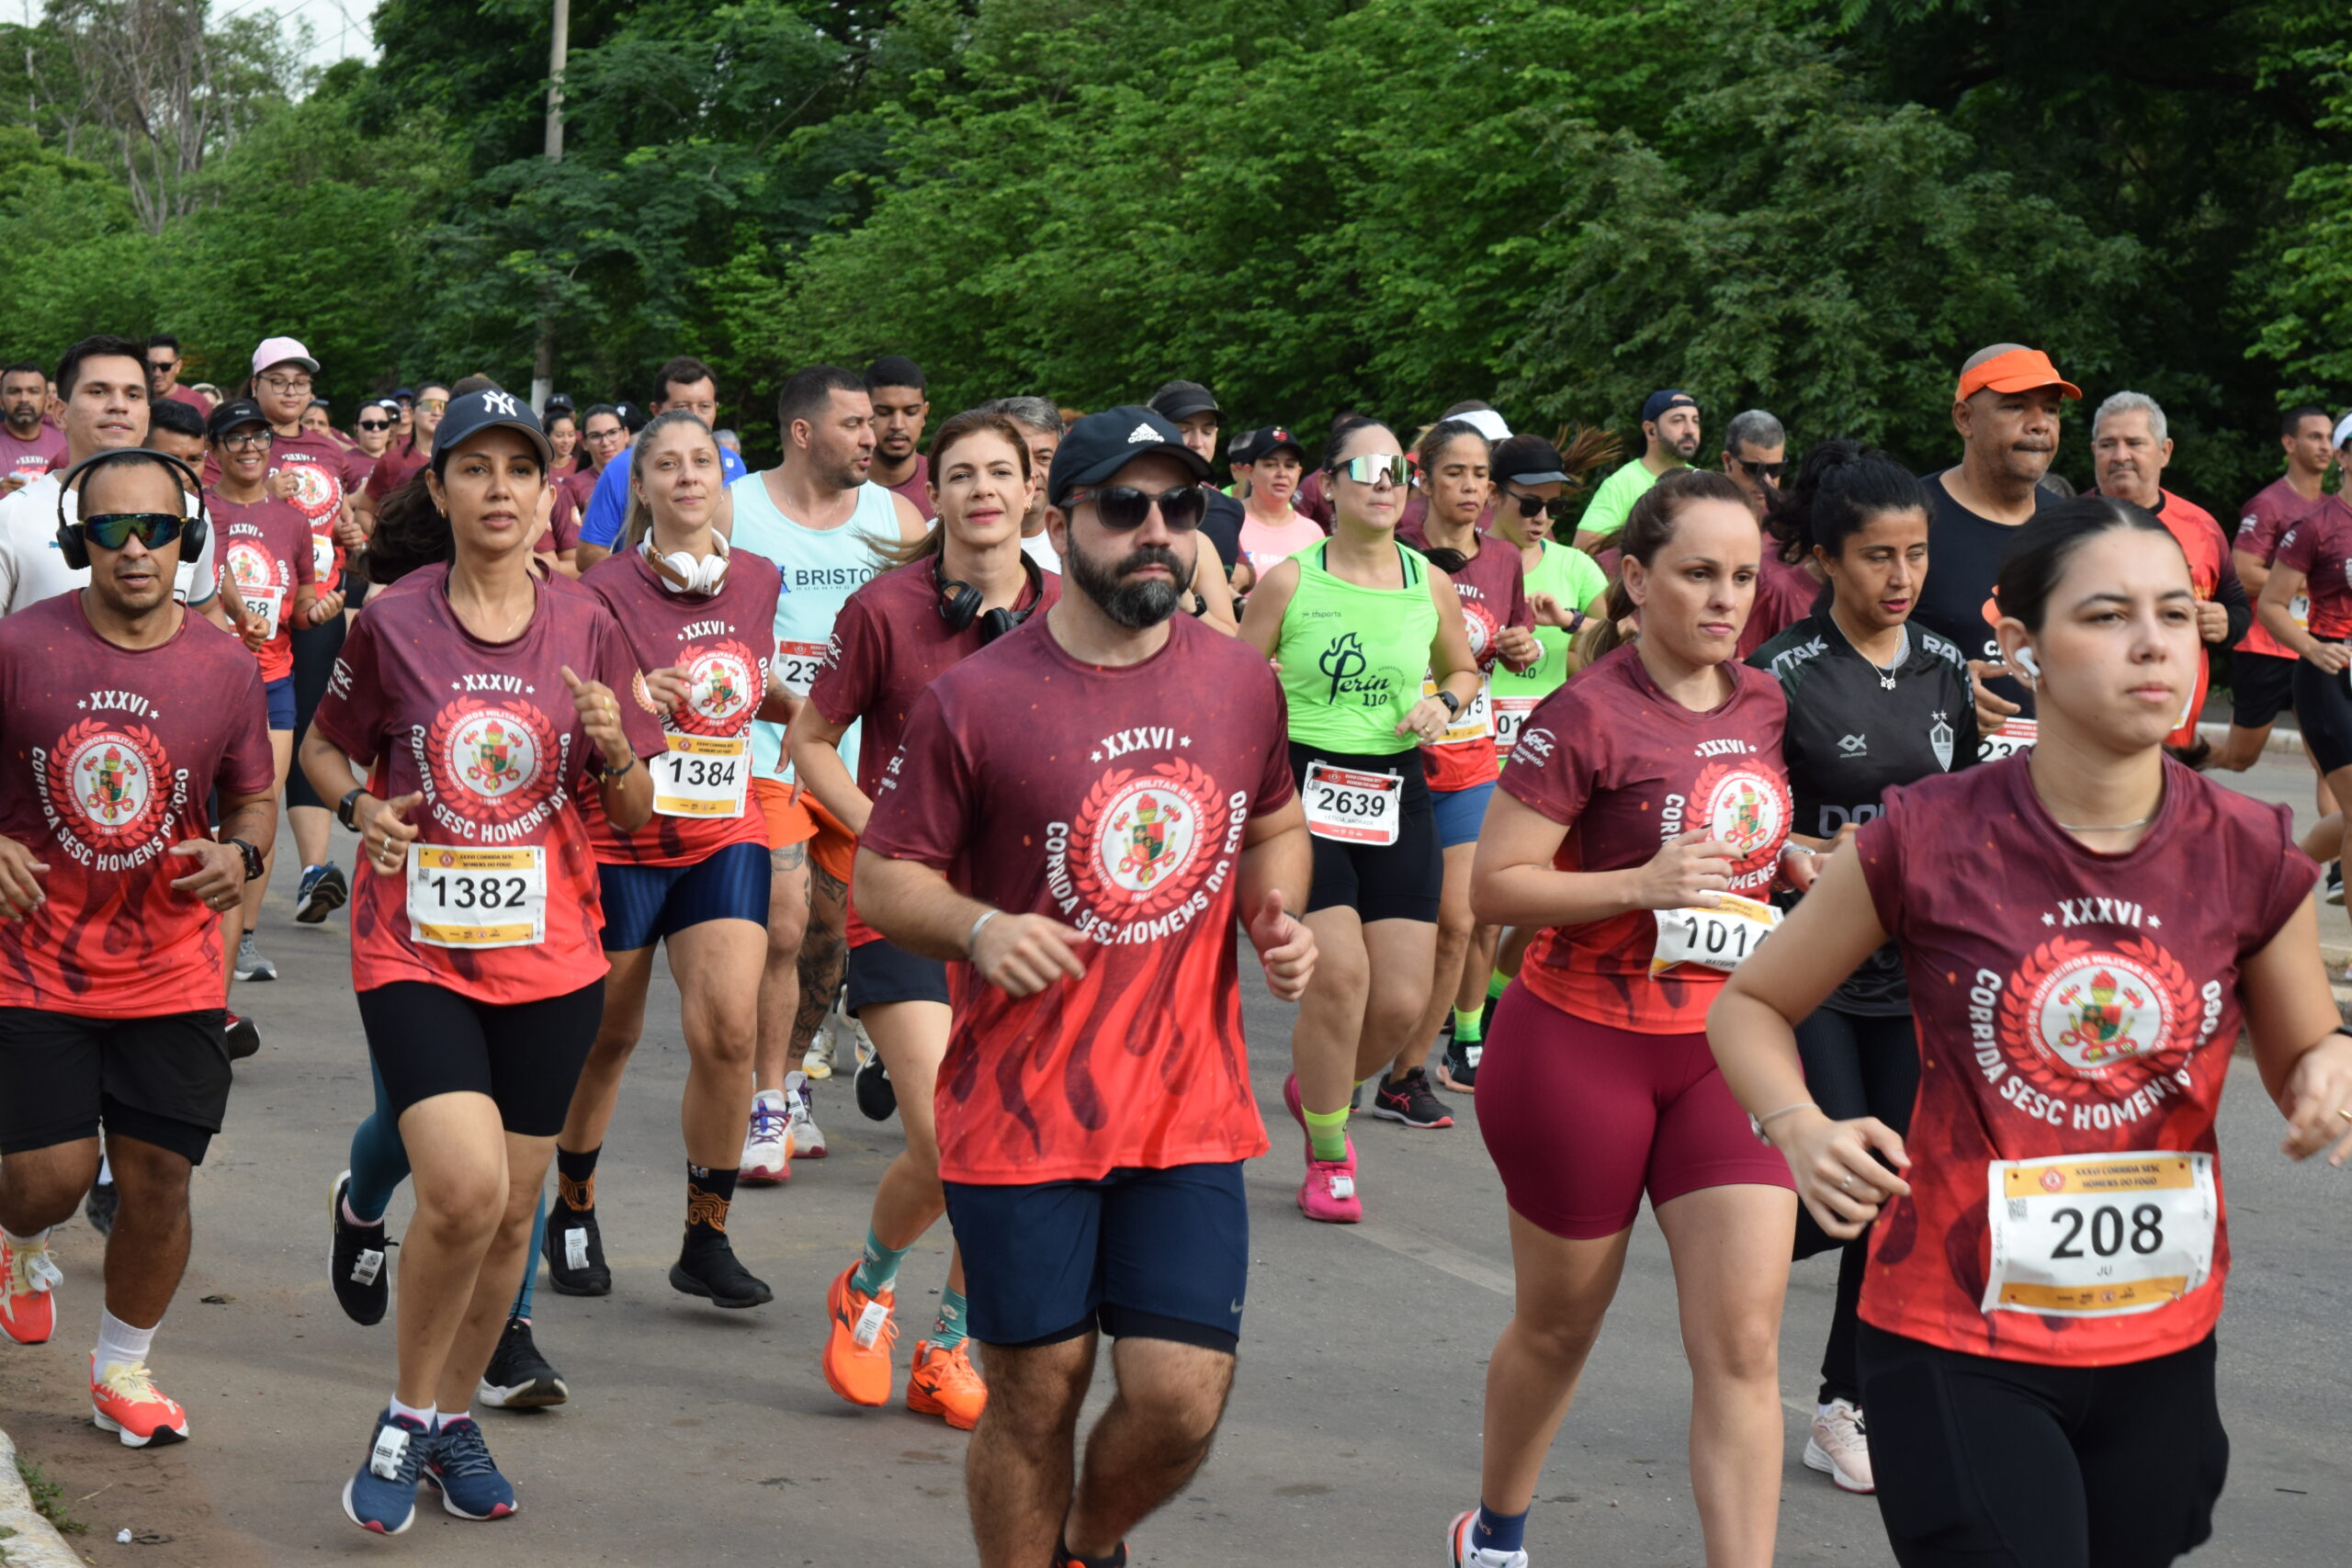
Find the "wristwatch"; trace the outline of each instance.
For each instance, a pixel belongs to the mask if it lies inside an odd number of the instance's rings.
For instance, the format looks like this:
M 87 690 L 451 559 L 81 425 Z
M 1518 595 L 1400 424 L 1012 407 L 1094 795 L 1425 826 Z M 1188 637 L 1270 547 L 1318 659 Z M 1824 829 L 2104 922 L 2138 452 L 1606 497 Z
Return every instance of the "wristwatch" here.
M 249 883 L 261 878 L 265 873 L 265 863 L 262 852 L 251 843 L 240 839 L 232 839 L 225 841 L 239 852 L 244 868 L 244 880 Z
M 1448 708 L 1450 716 L 1459 717 L 1463 704 L 1451 692 L 1441 688 L 1435 694 L 1437 699 Z
M 336 809 L 337 818 L 345 829 L 356 831 L 356 807 L 359 798 L 368 793 L 365 785 L 353 788 L 342 797 Z

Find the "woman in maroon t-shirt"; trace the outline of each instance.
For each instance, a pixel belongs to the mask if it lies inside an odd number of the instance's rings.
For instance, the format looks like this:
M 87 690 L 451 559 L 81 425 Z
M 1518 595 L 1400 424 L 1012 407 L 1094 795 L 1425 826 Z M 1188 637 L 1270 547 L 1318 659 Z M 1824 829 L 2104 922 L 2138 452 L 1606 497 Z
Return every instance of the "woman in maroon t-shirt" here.
M 1510 1201 L 1517 1307 L 1488 1363 L 1480 1506 L 1454 1520 L 1455 1553 L 1516 1551 L 1544 1459 L 1615 1290 L 1645 1191 L 1669 1246 L 1694 1393 L 1690 1468 L 1710 1563 L 1769 1564 L 1782 1469 L 1776 1346 L 1796 1214 L 1785 1166 L 1756 1140 L 1709 1054 L 1702 1020 L 1727 975 L 1770 929 L 1768 903 L 1792 817 L 1781 742 L 1787 705 L 1776 682 L 1733 658 L 1761 556 L 1759 533 L 1738 491 L 1724 475 L 1691 471 L 1665 478 L 1633 508 L 1601 642 L 1639 609 L 1640 641 L 1610 649 L 1530 713 L 1491 807 L 1473 869 L 1472 900 L 1480 919 L 1540 930 L 1495 1015 L 1477 1079 L 1480 1127 Z
M 2036 698 L 2040 742 L 2027 753 L 1887 792 L 1883 813 L 1836 855 L 1759 961 L 1737 971 L 1709 1019 L 1715 1054 L 1736 1095 L 1784 1155 L 1808 1211 L 1832 1236 L 1872 1231 L 1858 1350 L 1874 1479 L 1896 1559 L 1908 1568 L 2099 1562 L 2158 1567 L 2209 1538 L 2229 1454 L 2215 1403 L 2213 1337 L 2230 1258 L 2213 1119 L 2244 1016 L 2264 1087 L 2287 1114 L 2289 1154 L 2352 1156 L 2352 1039 L 2344 1036 L 2318 952 L 2313 864 L 2292 842 L 2290 812 L 2217 786 L 2163 752 L 2202 668 L 2194 590 L 2180 546 L 2140 509 L 2089 496 L 2045 510 L 2023 529 L 1996 583 L 2000 648 Z M 1907 1137 L 1868 1117 L 1833 1122 L 1810 1100 L 1792 1029 L 1890 936 L 1899 945 L 1919 1032 L 1921 1080 Z
M 929 457 L 930 492 L 939 523 L 920 543 L 893 552 L 903 564 L 869 581 L 845 602 L 808 697 L 786 740 L 798 778 L 828 811 L 862 836 L 913 706 L 933 678 L 1056 601 L 1061 579 L 1043 572 L 1022 550 L 1020 531 L 1034 480 L 1030 451 L 1019 427 L 1003 416 L 975 412 L 957 414 L 938 428 Z M 868 1115 L 889 1113 L 876 1091 L 895 1101 L 908 1144 L 884 1174 L 875 1197 L 864 1257 L 834 1280 L 828 1298 L 832 1329 L 821 1363 L 829 1386 L 854 1404 L 883 1404 L 892 1387 L 892 1315 L 899 1261 L 946 1211 L 933 1100 L 952 1024 L 945 965 L 899 948 L 858 918 L 854 889 L 848 922 L 847 1010 L 874 1039 L 879 1064 L 860 1068 L 857 1097 Z M 987 1393 L 967 1353 L 962 1252 L 953 1252 L 935 1324 L 916 1349 L 905 1402 L 967 1430 L 979 1418 Z M 838 750 L 843 734 L 862 722 L 858 776 L 853 780 Z
M 412 1522 L 416 1484 L 429 1475 L 451 1513 L 480 1519 L 512 1513 L 515 1501 L 473 1421 L 453 1413 L 468 1409 L 507 1325 L 549 1155 L 602 1013 L 601 912 L 581 793 L 594 788 L 605 817 L 631 831 L 650 818 L 655 789 L 640 759 L 665 751 L 659 721 L 613 691 L 633 686 L 636 671 L 619 626 L 601 603 L 571 585 L 540 584 L 526 565 L 548 449 L 528 406 L 500 391 L 456 399 L 442 424 L 424 487 L 396 494 L 371 540 L 370 570 L 391 588 L 371 598 L 356 622 L 300 755 L 313 786 L 359 835 L 364 863 L 352 910 L 353 983 L 368 1048 L 415 1177 L 416 1215 L 401 1253 L 398 1380 L 392 1403 L 375 1418 L 368 1457 L 343 1493 L 346 1517 L 378 1533 L 399 1533 Z M 354 762 L 368 770 L 368 784 L 352 788 Z

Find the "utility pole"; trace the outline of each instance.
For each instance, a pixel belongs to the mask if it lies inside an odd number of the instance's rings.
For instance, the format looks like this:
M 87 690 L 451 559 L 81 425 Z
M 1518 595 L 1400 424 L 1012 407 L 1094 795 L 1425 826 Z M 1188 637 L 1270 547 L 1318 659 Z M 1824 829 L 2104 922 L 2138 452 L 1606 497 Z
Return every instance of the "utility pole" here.
M 546 117 L 545 156 L 552 164 L 561 161 L 563 138 L 562 111 L 562 81 L 568 51 L 569 0 L 553 0 L 548 90 Z M 543 413 L 551 392 L 555 341 L 552 285 L 543 290 L 542 310 L 536 347 L 531 401 L 534 412 Z

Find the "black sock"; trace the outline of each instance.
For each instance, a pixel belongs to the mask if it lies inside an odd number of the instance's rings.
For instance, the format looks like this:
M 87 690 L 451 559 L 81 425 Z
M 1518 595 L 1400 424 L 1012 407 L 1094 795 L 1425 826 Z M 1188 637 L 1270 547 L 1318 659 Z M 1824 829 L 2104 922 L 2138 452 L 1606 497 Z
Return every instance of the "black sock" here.
M 602 1146 L 577 1153 L 565 1149 L 559 1145 L 556 1152 L 560 1201 L 574 1213 L 591 1212 L 594 1206 L 595 1168 Z
M 1107 1555 L 1091 1558 L 1080 1556 L 1068 1547 L 1066 1540 L 1057 1539 L 1054 1568 L 1127 1568 L 1127 1553 L 1124 1540 Z
M 689 1250 L 725 1245 L 726 1224 L 740 1173 L 733 1168 L 712 1169 L 689 1164 L 687 1170 L 687 1195 L 685 1245 Z

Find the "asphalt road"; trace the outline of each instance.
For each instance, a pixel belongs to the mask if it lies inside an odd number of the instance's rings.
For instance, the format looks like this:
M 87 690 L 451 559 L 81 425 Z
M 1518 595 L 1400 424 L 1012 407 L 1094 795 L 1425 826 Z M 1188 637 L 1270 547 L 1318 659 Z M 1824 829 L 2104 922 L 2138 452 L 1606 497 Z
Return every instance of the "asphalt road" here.
M 779 1293 L 768 1308 L 724 1314 L 668 1287 L 681 1203 L 676 1103 L 686 1061 L 662 977 L 599 1175 L 616 1293 L 598 1303 L 540 1294 L 539 1343 L 571 1382 L 572 1403 L 539 1416 L 486 1415 L 486 1431 L 523 1504 L 514 1520 L 469 1525 L 421 1503 L 416 1529 L 390 1542 L 352 1529 L 336 1501 L 391 1382 L 392 1334 L 347 1323 L 325 1280 L 325 1194 L 369 1096 L 339 915 L 323 931 L 294 927 L 282 888 L 266 913 L 262 943 L 285 977 L 239 993 L 266 1031 L 263 1054 L 241 1066 L 229 1126 L 196 1180 L 197 1255 L 152 1361 L 192 1416 L 194 1440 L 153 1454 L 128 1451 L 89 1426 L 83 1379 L 98 1303 L 99 1242 L 79 1221 L 59 1232 L 61 1334 L 46 1348 L 0 1347 L 0 1421 L 92 1529 L 74 1541 L 94 1562 L 225 1567 L 402 1558 L 447 1564 L 959 1564 L 972 1562 L 959 1479 L 965 1437 L 898 1407 L 854 1412 L 828 1392 L 818 1372 L 826 1282 L 861 1242 L 869 1196 L 897 1134 L 858 1117 L 842 1079 L 819 1089 L 831 1158 L 798 1162 L 788 1188 L 743 1193 L 731 1227 L 741 1255 Z M 1367 1121 L 1357 1131 L 1369 1222 L 1352 1229 L 1310 1225 L 1295 1213 L 1296 1140 L 1279 1103 L 1289 1018 L 1252 984 L 1246 1011 L 1274 1153 L 1250 1168 L 1254 1275 L 1236 1394 L 1216 1453 L 1195 1485 L 1133 1540 L 1138 1565 L 1291 1561 L 1349 1565 L 1438 1564 L 1450 1515 L 1476 1500 L 1483 1366 L 1511 1304 L 1503 1203 L 1467 1099 L 1454 1098 L 1455 1128 L 1421 1134 Z M 2222 1337 L 2222 1399 L 2234 1447 L 2232 1481 L 2201 1565 L 2343 1562 L 2352 1528 L 2352 1337 L 2344 1328 L 2352 1259 L 2352 1173 L 2289 1166 L 2250 1063 L 2240 1060 L 2222 1111 L 2236 1262 Z M 1688 1394 L 1664 1242 L 1644 1216 L 1619 1300 L 1546 1472 L 1529 1540 L 1538 1563 L 1697 1564 L 1702 1561 L 1684 1455 Z M 1835 1272 L 1825 1258 L 1797 1268 L 1781 1335 L 1789 1440 L 1778 1561 L 1789 1564 L 1889 1562 L 1874 1508 L 1798 1463 Z M 901 1276 L 905 1348 L 920 1335 L 945 1268 L 944 1225 Z M 2273 758 L 2241 783 L 2312 809 L 2299 760 Z M 2331 942 L 2347 940 L 2341 910 L 2329 912 Z M 119 1529 L 163 1540 L 120 1546 Z

